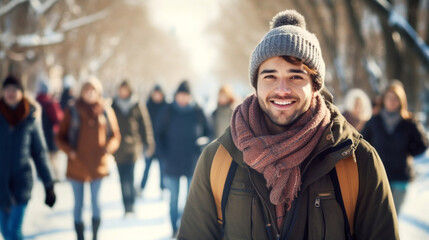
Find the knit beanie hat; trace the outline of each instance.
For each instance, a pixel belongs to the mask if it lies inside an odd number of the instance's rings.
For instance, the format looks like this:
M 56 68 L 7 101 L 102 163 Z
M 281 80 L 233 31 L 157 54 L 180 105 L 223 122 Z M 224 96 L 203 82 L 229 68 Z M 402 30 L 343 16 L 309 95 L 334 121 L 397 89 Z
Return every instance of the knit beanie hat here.
M 191 92 L 189 84 L 189 82 L 185 80 L 185 81 L 182 82 L 179 86 L 176 92 L 176 94 L 180 92 L 182 92 L 190 94 Z
M 9 85 L 13 85 L 19 89 L 23 92 L 24 90 L 24 88 L 20 79 L 12 75 L 8 75 L 5 79 L 2 86 L 4 88 Z
M 153 89 L 152 91 L 156 91 L 163 92 L 162 87 L 158 84 L 156 84 Z
M 319 74 L 323 85 L 325 74 L 325 67 L 319 42 L 315 35 L 306 30 L 306 23 L 304 17 L 294 10 L 285 10 L 274 16 L 270 25 L 270 30 L 263 38 L 256 47 L 252 54 L 249 68 L 252 87 L 256 88 L 257 84 L 257 75 L 260 65 L 265 61 L 270 58 L 278 56 L 291 56 L 300 59 L 309 67 L 316 70 Z

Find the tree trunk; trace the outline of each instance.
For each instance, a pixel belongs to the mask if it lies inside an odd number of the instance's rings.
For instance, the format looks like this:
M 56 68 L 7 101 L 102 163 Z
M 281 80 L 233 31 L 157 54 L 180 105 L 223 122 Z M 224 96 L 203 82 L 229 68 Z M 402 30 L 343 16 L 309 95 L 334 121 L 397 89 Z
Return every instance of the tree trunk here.
M 413 46 L 409 45 L 405 45 L 404 58 L 407 64 L 404 67 L 404 71 L 401 80 L 406 81 L 406 84 L 404 84 L 405 89 L 407 93 L 408 105 L 410 111 L 416 111 L 421 108 L 419 103 L 420 87 L 420 81 L 418 71 L 418 64 L 417 57 L 413 50 L 412 51 Z M 418 12 L 419 0 L 409 0 L 408 5 L 407 18 L 410 25 L 415 29 L 417 29 L 417 18 Z

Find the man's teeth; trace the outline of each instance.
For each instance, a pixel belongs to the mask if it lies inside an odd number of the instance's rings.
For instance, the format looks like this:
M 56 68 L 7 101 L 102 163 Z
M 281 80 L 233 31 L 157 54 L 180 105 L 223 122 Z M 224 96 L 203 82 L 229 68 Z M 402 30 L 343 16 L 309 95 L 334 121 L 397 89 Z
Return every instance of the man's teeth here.
M 280 101 L 274 100 L 274 103 L 278 105 L 288 105 L 292 103 L 292 101 Z

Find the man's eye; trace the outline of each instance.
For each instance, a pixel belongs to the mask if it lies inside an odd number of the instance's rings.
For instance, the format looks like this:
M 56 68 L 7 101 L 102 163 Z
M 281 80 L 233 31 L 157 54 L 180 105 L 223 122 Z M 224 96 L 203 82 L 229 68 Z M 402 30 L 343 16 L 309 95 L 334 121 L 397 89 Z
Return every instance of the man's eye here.
M 290 78 L 292 79 L 302 79 L 304 78 L 298 75 L 295 75 Z
M 273 79 L 276 77 L 273 75 L 267 75 L 263 78 L 268 79 Z

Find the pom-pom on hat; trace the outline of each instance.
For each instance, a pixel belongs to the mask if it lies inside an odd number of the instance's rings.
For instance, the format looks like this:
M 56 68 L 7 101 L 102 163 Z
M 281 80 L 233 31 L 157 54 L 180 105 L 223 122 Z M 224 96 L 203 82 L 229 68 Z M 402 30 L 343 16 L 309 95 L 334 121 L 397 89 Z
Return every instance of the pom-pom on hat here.
M 257 75 L 260 65 L 265 61 L 270 58 L 278 56 L 291 56 L 302 60 L 304 64 L 318 72 L 321 78 L 323 86 L 325 74 L 325 67 L 319 42 L 315 35 L 306 30 L 306 25 L 305 18 L 300 14 L 294 10 L 285 10 L 274 16 L 270 24 L 270 30 L 262 39 L 256 47 L 252 54 L 250 62 L 249 71 L 252 86 L 256 89 L 257 83 Z

